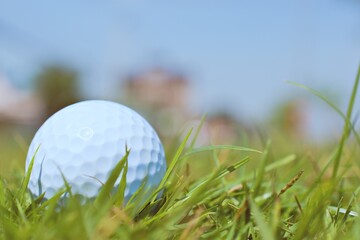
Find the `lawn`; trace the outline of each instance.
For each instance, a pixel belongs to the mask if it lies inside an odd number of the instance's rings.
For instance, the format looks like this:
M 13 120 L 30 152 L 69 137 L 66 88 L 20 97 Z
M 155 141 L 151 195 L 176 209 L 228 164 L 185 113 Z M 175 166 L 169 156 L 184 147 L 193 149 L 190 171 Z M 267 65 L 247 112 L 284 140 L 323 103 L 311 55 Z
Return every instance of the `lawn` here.
M 0 239 L 270 239 L 358 239 L 360 235 L 360 220 L 358 216 L 360 209 L 359 193 L 360 185 L 360 144 L 359 131 L 353 127 L 354 104 L 360 76 L 360 67 L 346 112 L 342 113 L 330 102 L 314 90 L 301 86 L 319 97 L 319 101 L 324 101 L 344 118 L 344 126 L 342 136 L 325 145 L 317 145 L 301 142 L 280 133 L 248 141 L 240 141 L 235 145 L 195 147 L 198 129 L 192 129 L 175 147 L 166 147 L 175 151 L 167 151 L 168 170 L 157 191 L 163 191 L 162 197 L 157 200 L 155 191 L 144 203 L 141 189 L 126 205 L 122 196 L 124 189 L 122 184 L 115 195 L 111 195 L 110 191 L 121 172 L 126 172 L 127 160 L 126 155 L 117 165 L 95 200 L 85 201 L 73 195 L 64 201 L 59 198 L 66 191 L 71 192 L 70 188 L 66 187 L 51 199 L 43 201 L 42 196 L 34 200 L 27 191 L 29 174 L 24 175 L 22 166 L 23 160 L 13 164 L 12 159 L 24 159 L 26 154 L 19 139 L 9 134 L 0 140 L 1 146 L 15 146 L 18 153 L 4 152 L 0 153 Z

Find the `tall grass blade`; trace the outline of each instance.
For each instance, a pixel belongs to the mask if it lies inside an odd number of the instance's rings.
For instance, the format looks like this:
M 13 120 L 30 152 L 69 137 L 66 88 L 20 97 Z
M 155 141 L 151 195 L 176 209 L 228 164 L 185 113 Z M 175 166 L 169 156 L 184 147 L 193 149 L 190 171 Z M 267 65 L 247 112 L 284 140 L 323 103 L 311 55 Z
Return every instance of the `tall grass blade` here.
M 123 169 L 121 178 L 118 189 L 116 193 L 114 198 L 115 200 L 115 205 L 121 206 L 124 202 L 125 199 L 124 199 L 126 187 L 126 178 L 128 170 L 128 162 L 126 158 Z
M 275 240 L 275 238 L 272 232 L 269 224 L 265 222 L 265 221 L 260 210 L 256 205 L 254 201 L 250 197 L 250 204 L 252 213 L 256 223 L 257 223 L 259 230 L 260 233 L 262 237 L 262 239 L 267 240 Z
M 191 151 L 194 147 L 197 139 L 204 124 L 206 119 L 206 114 L 201 118 L 200 123 L 196 130 L 194 135 L 190 144 L 189 150 Z
M 338 171 L 345 143 L 349 136 L 350 131 L 353 127 L 352 128 L 351 120 L 353 109 L 355 102 L 357 92 L 360 79 L 360 65 L 359 65 L 357 74 L 350 98 L 347 111 L 346 118 L 347 120 L 344 125 L 342 137 L 339 144 L 339 147 L 334 160 L 334 166 L 332 176 L 334 180 L 337 176 Z
M 30 180 L 30 178 L 32 171 L 35 159 L 35 158 L 40 147 L 39 145 L 35 152 L 34 156 L 32 157 L 30 162 L 24 179 L 19 192 L 18 191 L 18 196 L 20 196 L 20 200 L 22 201 L 24 195 L 27 190 L 28 185 Z
M 268 172 L 281 167 L 290 163 L 296 160 L 296 156 L 295 154 L 291 154 L 287 156 L 272 163 L 267 165 L 265 168 L 265 172 Z
M 109 197 L 114 186 L 122 171 L 123 170 L 129 155 L 130 151 L 126 147 L 126 153 L 124 157 L 120 160 L 112 171 L 108 179 L 102 187 L 96 199 L 95 200 L 95 206 L 99 206 L 99 207 L 105 204 L 109 198 Z
M 354 126 L 351 122 L 351 119 L 346 115 L 334 104 L 328 99 L 319 92 L 314 89 L 311 88 L 306 86 L 299 83 L 294 82 L 290 81 L 287 81 L 288 83 L 304 89 L 309 92 L 316 96 L 322 100 L 332 108 L 343 120 L 348 126 L 348 131 L 352 131 L 359 145 L 360 143 L 360 137 L 356 130 L 355 130 Z M 354 93 L 354 89 L 356 88 L 353 88 L 353 95 Z M 356 86 L 356 82 L 355 80 L 355 84 Z M 358 75 L 357 78 L 355 79 L 358 79 Z
M 256 181 L 254 186 L 253 195 L 254 197 L 258 195 L 260 188 L 264 178 L 265 170 L 266 166 L 268 162 L 269 157 L 270 141 L 268 141 L 259 166 L 258 169 L 256 177 Z
M 175 167 L 178 162 L 183 151 L 190 136 L 192 132 L 192 129 L 190 129 L 185 138 L 176 152 L 175 155 L 168 168 L 156 191 L 157 192 L 161 191 L 164 187 L 166 182 L 169 178 L 170 174 L 172 174 Z M 154 202 L 156 199 L 157 195 L 154 195 L 151 202 Z

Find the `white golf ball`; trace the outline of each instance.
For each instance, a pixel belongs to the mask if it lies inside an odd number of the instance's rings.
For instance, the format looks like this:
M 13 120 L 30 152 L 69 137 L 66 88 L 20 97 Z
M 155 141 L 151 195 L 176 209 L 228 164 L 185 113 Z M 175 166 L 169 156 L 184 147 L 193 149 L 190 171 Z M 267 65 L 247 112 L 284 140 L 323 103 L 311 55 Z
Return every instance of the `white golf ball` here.
M 73 193 L 81 195 L 87 198 L 94 198 L 108 178 L 112 170 L 125 154 L 127 146 L 130 151 L 128 159 L 128 168 L 126 179 L 125 199 L 127 200 L 144 184 L 144 191 L 155 190 L 163 178 L 166 170 L 166 162 L 163 147 L 156 133 L 146 120 L 134 111 L 122 105 L 113 102 L 95 100 L 81 102 L 68 106 L 51 116 L 40 128 L 35 135 L 30 145 L 26 160 L 26 172 L 33 157 L 35 158 L 28 188 L 35 197 L 45 193 L 46 200 L 65 187 L 63 175 L 69 184 Z M 112 190 L 116 191 L 120 181 L 120 177 Z

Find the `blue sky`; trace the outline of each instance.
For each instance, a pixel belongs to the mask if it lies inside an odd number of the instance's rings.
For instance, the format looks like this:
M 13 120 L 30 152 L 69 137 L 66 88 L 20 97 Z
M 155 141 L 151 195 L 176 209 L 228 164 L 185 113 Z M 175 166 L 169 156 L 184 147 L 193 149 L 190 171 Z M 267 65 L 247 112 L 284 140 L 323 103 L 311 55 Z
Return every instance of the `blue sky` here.
M 171 1 L 93 1 L 85 0 L 73 1 L 69 0 L 61 1 L 37 0 L 30 1 L 10 0 L 0 0 L 0 71 L 7 75 L 18 86 L 28 86 L 32 77 L 46 62 L 61 62 L 77 67 L 82 74 L 83 87 L 89 96 L 99 98 L 117 93 L 112 90 L 116 80 L 137 69 L 158 64 L 180 69 L 190 76 L 194 89 L 192 106 L 203 112 L 225 108 L 239 116 L 253 118 L 263 118 L 280 102 L 297 95 L 308 96 L 303 91 L 285 83 L 286 80 L 300 82 L 323 91 L 338 101 L 339 106 L 344 107 L 355 76 L 360 54 L 360 3 L 350 0 L 316 1 L 312 0 L 294 1 Z M 319 107 L 311 111 L 317 112 L 326 106 L 315 102 Z

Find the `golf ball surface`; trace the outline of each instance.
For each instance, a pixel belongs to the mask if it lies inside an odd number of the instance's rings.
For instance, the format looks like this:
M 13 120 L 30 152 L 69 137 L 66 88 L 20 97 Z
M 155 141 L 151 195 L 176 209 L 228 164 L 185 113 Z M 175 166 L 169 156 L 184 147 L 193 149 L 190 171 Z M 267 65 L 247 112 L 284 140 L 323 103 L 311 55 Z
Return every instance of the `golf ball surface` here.
M 105 183 L 114 167 L 124 156 L 126 152 L 126 145 L 130 152 L 128 159 L 128 168 L 126 179 L 125 200 L 128 200 L 144 183 L 144 190 L 149 191 L 156 189 L 164 176 L 166 169 L 166 162 L 163 147 L 155 131 L 144 118 L 131 109 L 117 103 L 106 101 L 93 100 L 76 103 L 62 109 L 49 118 L 40 128 L 35 135 L 30 145 L 26 160 L 26 171 L 34 156 L 34 163 L 28 187 L 33 196 L 38 196 L 45 192 L 45 198 L 48 199 L 64 187 L 64 177 L 71 187 L 72 193 L 81 195 L 87 198 L 93 198 L 97 196 L 101 187 Z M 120 181 L 120 176 L 112 190 L 116 191 Z

